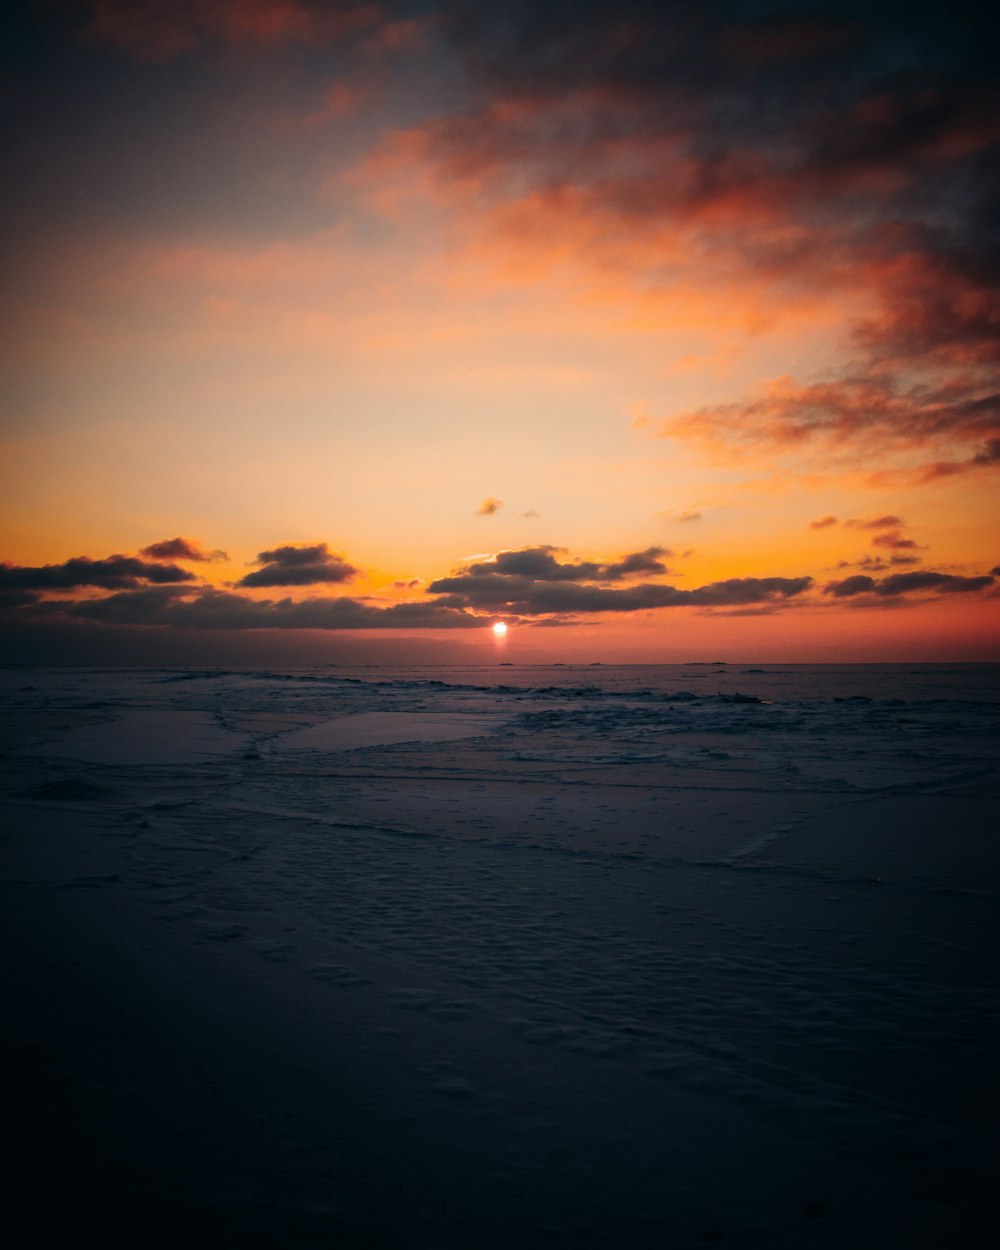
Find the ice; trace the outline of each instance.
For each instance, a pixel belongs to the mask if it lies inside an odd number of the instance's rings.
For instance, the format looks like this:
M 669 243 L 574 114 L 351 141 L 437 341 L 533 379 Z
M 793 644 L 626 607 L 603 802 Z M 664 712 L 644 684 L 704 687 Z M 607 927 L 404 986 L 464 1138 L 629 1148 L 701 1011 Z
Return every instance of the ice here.
M 39 1236 L 87 1227 L 108 1246 L 497 1248 L 700 1247 L 974 1247 L 993 1200 L 1000 855 L 996 834 L 998 700 L 994 670 L 798 670 L 586 669 L 553 670 L 9 671 L 1 675 L 6 1041 L 21 1190 L 35 1196 Z
M 111 720 L 54 734 L 41 746 L 25 746 L 21 752 L 52 758 L 64 757 L 90 763 L 119 766 L 152 764 L 166 766 L 196 762 L 207 756 L 224 756 L 246 748 L 246 739 L 221 727 L 208 712 L 159 709 L 127 709 Z
M 280 749 L 309 749 L 326 751 L 349 750 L 405 742 L 437 742 L 477 736 L 488 732 L 501 723 L 504 718 L 462 713 L 369 712 L 338 718 L 285 734 L 275 745 Z

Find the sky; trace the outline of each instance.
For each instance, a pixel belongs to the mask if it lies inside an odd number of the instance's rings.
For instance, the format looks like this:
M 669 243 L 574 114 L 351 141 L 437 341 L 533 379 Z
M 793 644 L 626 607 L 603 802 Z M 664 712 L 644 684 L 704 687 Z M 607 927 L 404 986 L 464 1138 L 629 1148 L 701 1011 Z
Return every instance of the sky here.
M 3 494 L 0 498 L 0 640 L 8 663 L 444 663 L 733 660 L 862 662 L 1000 660 L 998 137 L 997 32 L 973 5 L 791 0 L 513 0 L 501 4 L 432 0 L 18 0 L 4 36 Z

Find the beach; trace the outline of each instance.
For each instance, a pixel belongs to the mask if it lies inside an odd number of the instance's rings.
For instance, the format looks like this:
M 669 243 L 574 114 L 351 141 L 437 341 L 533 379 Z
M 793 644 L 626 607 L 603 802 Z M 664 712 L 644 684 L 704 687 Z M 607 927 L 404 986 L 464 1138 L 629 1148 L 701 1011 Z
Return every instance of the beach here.
M 997 1154 L 998 757 L 1000 665 L 755 666 L 717 663 L 672 666 L 496 665 L 462 669 L 9 669 L 1 672 L 5 1046 L 17 1157 L 11 1191 L 38 1244 L 85 1232 L 105 1245 L 450 1250 L 502 1247 L 972 1247 L 989 1244 Z

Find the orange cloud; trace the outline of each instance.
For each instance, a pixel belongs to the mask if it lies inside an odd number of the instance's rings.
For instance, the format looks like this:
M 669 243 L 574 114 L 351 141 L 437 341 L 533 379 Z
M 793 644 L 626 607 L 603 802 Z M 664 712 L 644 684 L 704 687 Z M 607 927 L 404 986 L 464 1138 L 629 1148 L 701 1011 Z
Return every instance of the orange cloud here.
M 665 436 L 698 440 L 723 453 L 739 448 L 817 445 L 825 452 L 848 445 L 858 457 L 867 457 L 888 445 L 894 449 L 943 444 L 961 444 L 992 435 L 1000 423 L 1000 397 L 970 394 L 958 383 L 947 384 L 936 391 L 920 385 L 898 386 L 890 379 L 869 376 L 814 384 L 802 384 L 790 377 L 779 378 L 766 385 L 757 396 L 740 401 L 708 406 L 668 419 L 660 429 Z

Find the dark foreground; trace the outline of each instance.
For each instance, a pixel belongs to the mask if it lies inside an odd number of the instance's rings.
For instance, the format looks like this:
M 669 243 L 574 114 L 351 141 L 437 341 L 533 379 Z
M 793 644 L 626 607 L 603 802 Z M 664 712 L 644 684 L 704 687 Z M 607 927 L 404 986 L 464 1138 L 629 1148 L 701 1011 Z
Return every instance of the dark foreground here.
M 3 765 L 4 1071 L 13 1160 L 8 1211 L 26 1219 L 33 1245 L 89 1238 L 113 1246 L 471 1250 L 510 1247 L 976 1247 L 994 1244 L 998 1101 L 995 954 L 998 936 L 997 706 L 988 699 L 734 701 L 730 695 L 512 688 L 402 681 L 379 685 L 290 675 L 6 673 Z

